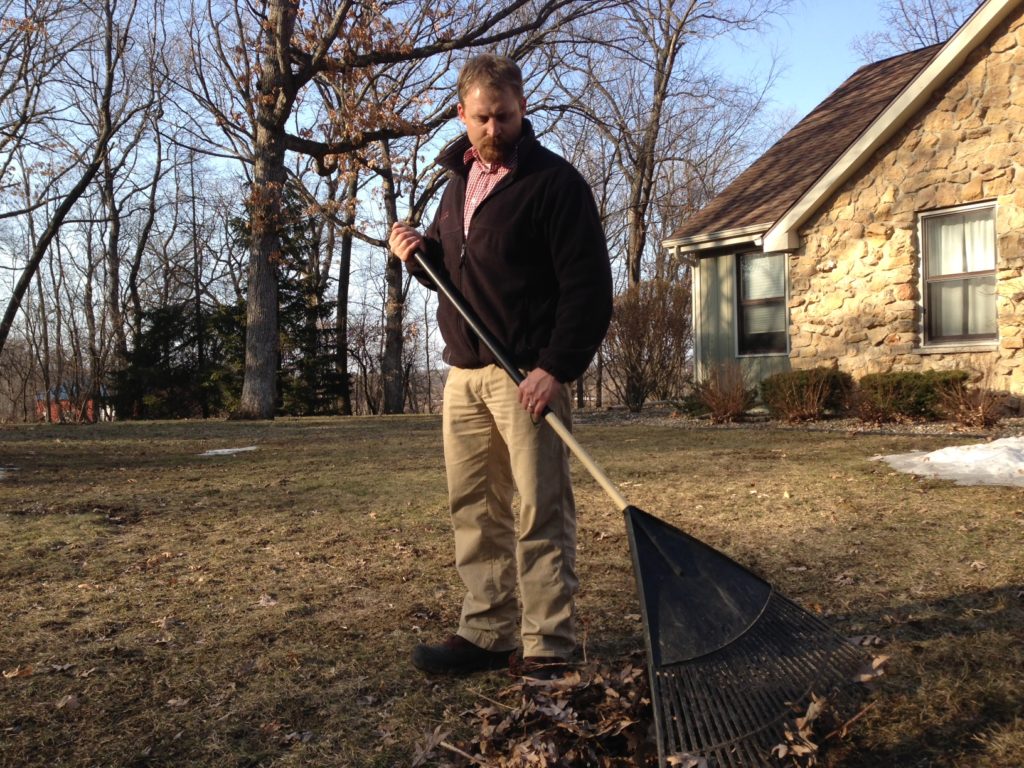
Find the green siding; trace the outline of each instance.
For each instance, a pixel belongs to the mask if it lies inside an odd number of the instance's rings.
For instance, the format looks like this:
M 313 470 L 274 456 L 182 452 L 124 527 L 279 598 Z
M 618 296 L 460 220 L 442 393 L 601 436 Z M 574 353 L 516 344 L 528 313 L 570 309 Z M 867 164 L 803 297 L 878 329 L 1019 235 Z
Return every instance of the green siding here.
M 766 355 L 737 357 L 736 330 L 736 260 L 734 254 L 702 258 L 698 261 L 699 281 L 697 316 L 699 334 L 700 366 L 702 370 L 726 362 L 739 362 L 749 381 L 753 384 L 774 373 L 790 370 L 791 366 L 787 355 Z

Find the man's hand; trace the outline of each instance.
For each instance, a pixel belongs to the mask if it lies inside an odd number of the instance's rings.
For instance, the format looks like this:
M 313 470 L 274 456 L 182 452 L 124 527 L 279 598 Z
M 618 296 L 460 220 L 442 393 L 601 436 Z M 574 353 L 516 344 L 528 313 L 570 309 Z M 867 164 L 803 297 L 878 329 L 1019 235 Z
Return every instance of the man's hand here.
M 539 417 L 545 408 L 557 395 L 562 385 L 555 377 L 542 369 L 535 367 L 519 385 L 519 400 L 522 406 L 533 416 Z
M 423 239 L 418 231 L 403 222 L 394 222 L 389 237 L 389 246 L 392 252 L 403 262 L 407 261 L 415 251 L 423 247 Z

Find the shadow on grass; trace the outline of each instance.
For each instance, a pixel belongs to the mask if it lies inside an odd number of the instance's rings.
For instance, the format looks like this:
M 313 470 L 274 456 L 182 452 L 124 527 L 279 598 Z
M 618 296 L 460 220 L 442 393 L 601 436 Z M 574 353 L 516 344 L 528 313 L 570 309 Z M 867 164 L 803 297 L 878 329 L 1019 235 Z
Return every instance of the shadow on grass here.
M 1024 764 L 1024 668 L 1020 630 L 1024 625 L 1024 585 L 1010 585 L 933 599 L 915 600 L 849 615 L 851 625 L 878 628 L 877 634 L 886 645 L 880 652 L 891 657 L 889 668 L 878 687 L 878 700 L 866 729 L 854 729 L 851 742 L 836 750 L 829 765 L 847 768 L 971 766 L 975 768 L 1017 768 Z M 916 722 L 913 735 L 907 736 L 907 722 Z

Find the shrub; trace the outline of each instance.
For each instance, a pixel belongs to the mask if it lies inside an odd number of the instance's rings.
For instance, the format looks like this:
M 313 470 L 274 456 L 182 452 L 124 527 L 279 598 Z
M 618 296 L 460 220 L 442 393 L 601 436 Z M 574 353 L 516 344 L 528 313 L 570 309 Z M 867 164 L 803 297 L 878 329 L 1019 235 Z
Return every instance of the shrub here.
M 997 424 L 1007 412 L 1008 393 L 991 388 L 991 375 L 984 377 L 981 386 L 970 387 L 965 379 L 956 381 L 943 388 L 939 394 L 936 405 L 936 410 L 941 416 L 962 426 L 987 428 Z
M 773 416 L 794 422 L 817 419 L 825 415 L 826 411 L 834 413 L 842 412 L 847 406 L 853 387 L 852 376 L 833 367 L 821 367 L 812 369 L 783 372 L 766 377 L 760 384 L 762 401 Z
M 959 370 L 946 371 L 908 372 L 892 372 L 866 375 L 859 380 L 856 392 L 856 409 L 858 417 L 865 421 L 880 422 L 939 418 L 938 404 L 941 393 L 958 383 L 965 383 L 969 373 Z
M 695 385 L 693 393 L 697 401 L 707 409 L 714 423 L 732 422 L 739 418 L 755 403 L 756 389 L 749 387 L 742 371 L 736 363 L 725 363 L 710 368 L 704 379 Z
M 688 280 L 672 281 L 658 279 L 646 281 L 632 287 L 616 298 L 614 314 L 603 347 L 604 370 L 606 377 L 617 397 L 632 412 L 639 412 L 648 398 L 653 395 L 665 399 L 677 399 L 688 382 L 688 351 L 691 347 L 690 306 L 690 285 Z

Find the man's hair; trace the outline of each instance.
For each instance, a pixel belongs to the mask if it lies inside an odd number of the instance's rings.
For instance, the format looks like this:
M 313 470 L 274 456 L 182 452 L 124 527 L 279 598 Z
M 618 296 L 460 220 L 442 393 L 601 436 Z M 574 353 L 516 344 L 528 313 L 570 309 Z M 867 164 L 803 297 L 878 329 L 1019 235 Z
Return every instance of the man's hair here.
M 477 86 L 487 89 L 500 90 L 509 89 L 517 99 L 522 99 L 524 94 L 522 73 L 520 68 L 515 62 L 508 58 L 486 53 L 470 58 L 463 66 L 459 74 L 457 86 L 459 102 L 463 104 L 470 87 Z

